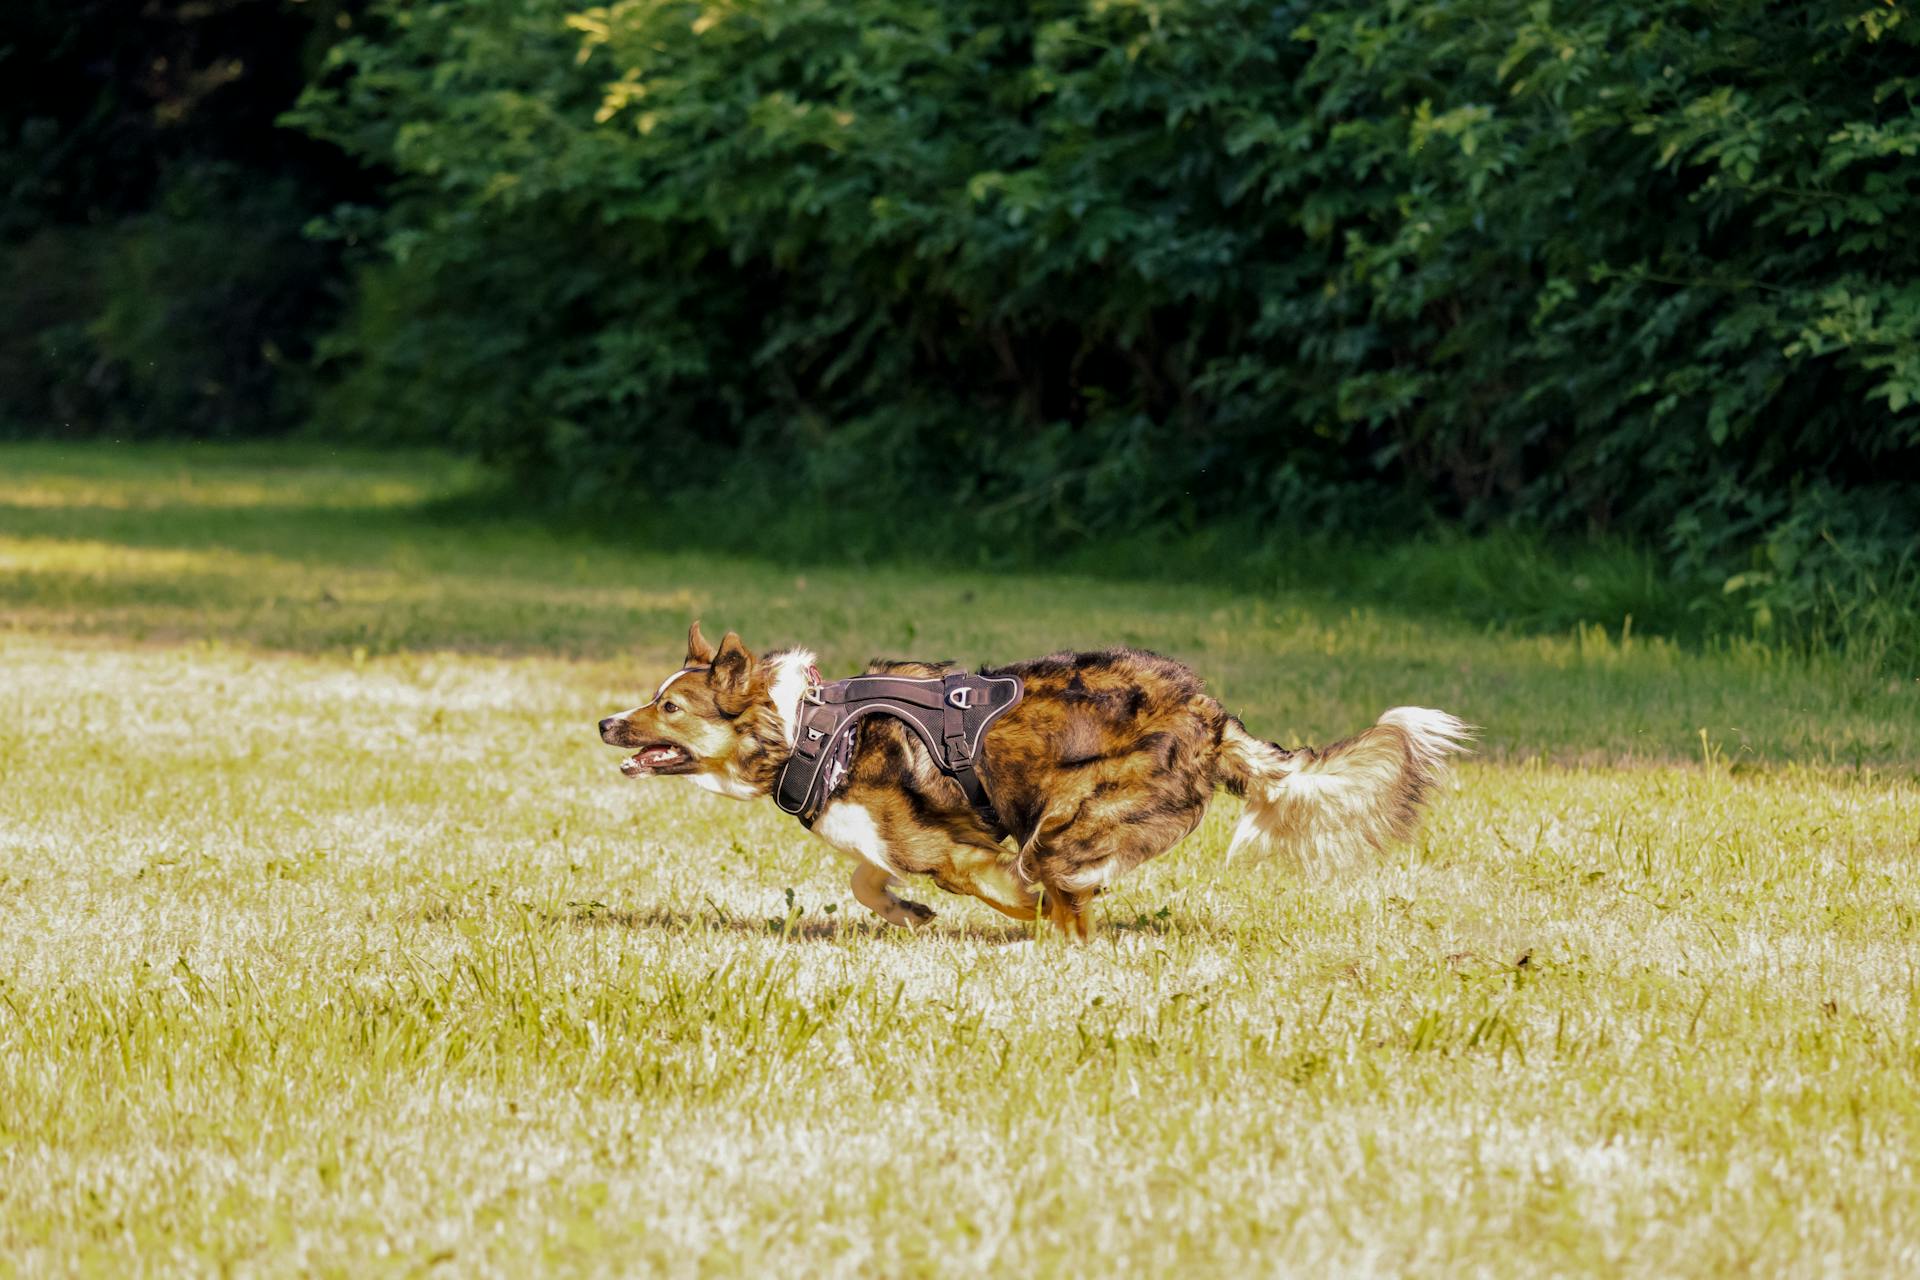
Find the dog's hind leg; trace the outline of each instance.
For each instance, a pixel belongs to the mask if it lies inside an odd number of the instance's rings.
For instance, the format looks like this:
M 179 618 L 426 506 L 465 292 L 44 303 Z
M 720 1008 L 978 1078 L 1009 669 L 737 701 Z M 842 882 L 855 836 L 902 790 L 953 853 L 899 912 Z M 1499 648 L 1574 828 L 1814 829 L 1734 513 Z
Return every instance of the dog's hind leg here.
M 1071 825 L 1044 815 L 1021 849 L 1014 864 L 1020 873 L 1019 878 L 1030 884 L 1037 880 L 1042 890 L 1032 898 L 1037 908 L 1044 909 L 1048 921 L 1070 938 L 1083 942 L 1090 940 L 1092 932 L 1091 900 L 1099 890 L 1080 892 L 1062 885 L 1053 865 L 1053 850 L 1047 846 L 1046 839 Z M 1037 877 L 1029 868 L 1039 871 Z
M 936 914 L 932 909 L 919 903 L 900 899 L 891 892 L 890 887 L 896 881 L 887 871 L 870 863 L 862 862 L 853 873 L 851 887 L 856 900 L 892 924 L 904 927 L 916 927 L 933 919 Z
M 1091 894 L 1082 894 L 1050 888 L 1045 889 L 1045 905 L 1050 922 L 1069 938 L 1079 942 L 1088 942 L 1092 935 Z

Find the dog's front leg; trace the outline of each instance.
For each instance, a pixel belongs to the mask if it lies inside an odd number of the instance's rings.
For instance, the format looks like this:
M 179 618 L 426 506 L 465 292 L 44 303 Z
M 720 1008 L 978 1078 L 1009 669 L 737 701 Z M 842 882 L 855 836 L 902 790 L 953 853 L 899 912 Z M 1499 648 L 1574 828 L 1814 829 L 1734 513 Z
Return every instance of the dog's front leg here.
M 888 872 L 870 863 L 862 862 L 853 873 L 851 887 L 856 900 L 892 924 L 904 927 L 914 927 L 932 920 L 937 913 L 920 903 L 899 899 L 889 889 L 894 880 Z

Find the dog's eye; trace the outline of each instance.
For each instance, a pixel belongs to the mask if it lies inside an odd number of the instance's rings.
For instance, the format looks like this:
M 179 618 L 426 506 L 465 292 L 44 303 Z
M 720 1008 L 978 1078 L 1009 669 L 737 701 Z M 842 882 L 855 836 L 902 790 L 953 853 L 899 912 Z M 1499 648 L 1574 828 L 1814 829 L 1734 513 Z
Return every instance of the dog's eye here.
M 679 713 L 680 709 L 678 704 L 670 700 L 662 703 L 661 708 L 664 714 L 672 715 Z

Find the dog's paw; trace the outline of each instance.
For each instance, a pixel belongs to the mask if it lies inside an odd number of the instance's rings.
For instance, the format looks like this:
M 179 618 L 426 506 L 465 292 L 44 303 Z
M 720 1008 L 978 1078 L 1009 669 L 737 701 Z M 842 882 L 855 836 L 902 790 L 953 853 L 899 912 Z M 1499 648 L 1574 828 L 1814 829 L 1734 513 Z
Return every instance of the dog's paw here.
M 915 928 L 925 925 L 936 917 L 938 913 L 932 908 L 911 900 L 899 900 L 899 906 L 905 914 L 907 926 Z

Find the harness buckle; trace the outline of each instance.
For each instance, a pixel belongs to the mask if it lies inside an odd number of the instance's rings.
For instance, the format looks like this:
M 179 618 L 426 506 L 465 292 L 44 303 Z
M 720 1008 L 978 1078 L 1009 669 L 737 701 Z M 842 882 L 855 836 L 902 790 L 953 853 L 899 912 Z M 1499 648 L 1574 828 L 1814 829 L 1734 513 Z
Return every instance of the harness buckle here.
M 952 706 L 964 710 L 972 708 L 973 689 L 964 685 L 948 691 L 947 700 Z

